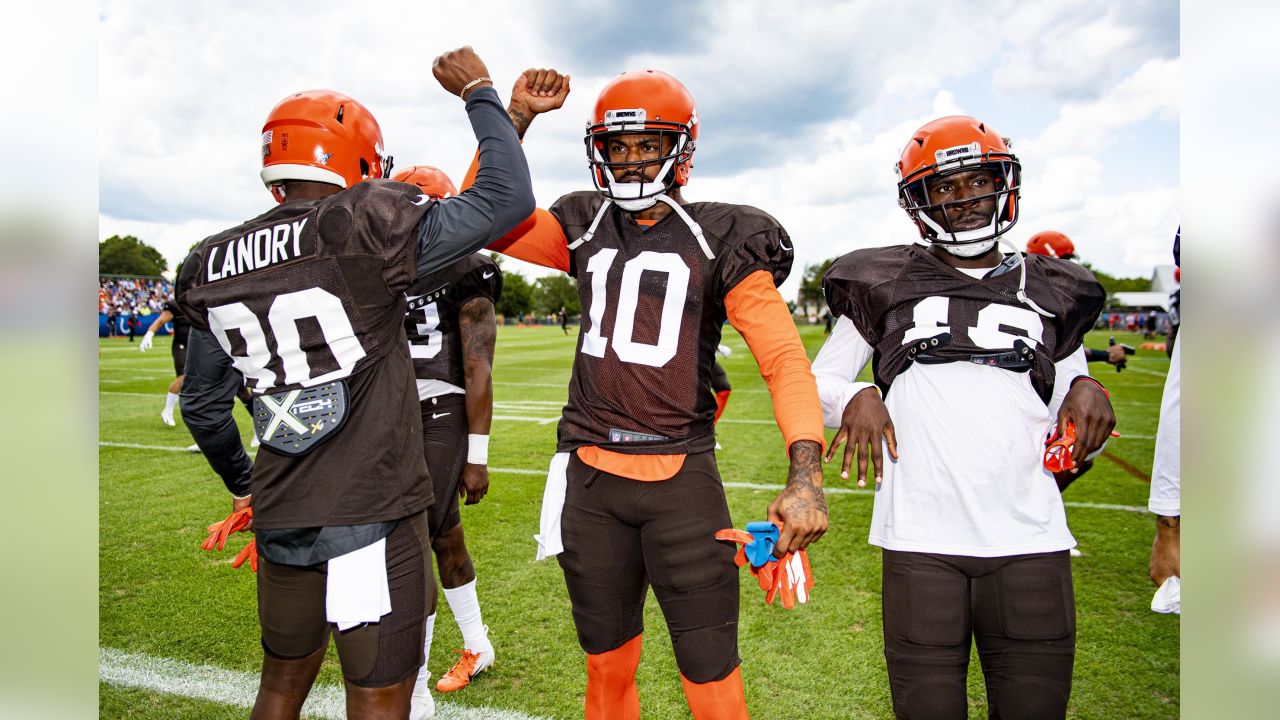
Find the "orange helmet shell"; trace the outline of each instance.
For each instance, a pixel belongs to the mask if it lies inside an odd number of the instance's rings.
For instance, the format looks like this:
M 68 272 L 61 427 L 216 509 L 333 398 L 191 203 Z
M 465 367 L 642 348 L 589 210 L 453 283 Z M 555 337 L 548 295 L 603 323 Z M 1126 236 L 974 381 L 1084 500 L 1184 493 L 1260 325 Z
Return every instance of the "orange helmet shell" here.
M 330 90 L 314 90 L 292 94 L 272 109 L 262 129 L 262 179 L 280 202 L 282 195 L 276 187 L 286 181 L 309 181 L 327 183 L 347 188 L 366 179 L 383 177 L 390 168 L 390 158 L 384 155 L 382 134 L 376 119 L 362 104 L 346 95 Z
M 1026 249 L 1028 253 L 1061 258 L 1069 258 L 1075 255 L 1074 245 L 1068 236 L 1058 231 L 1049 230 L 1036 233 L 1028 240 Z
M 426 165 L 413 165 L 394 174 L 392 180 L 417 185 L 426 195 L 437 200 L 453 197 L 459 193 L 447 174 L 435 167 Z
M 596 153 L 603 154 L 604 135 L 617 132 L 677 132 L 675 148 L 674 184 L 687 185 L 698 134 L 698 116 L 694 100 L 685 86 L 672 76 L 657 69 L 624 72 L 612 80 L 602 89 L 587 125 L 586 140 L 588 156 L 596 175 L 597 186 L 606 187 L 605 168 L 596 159 Z

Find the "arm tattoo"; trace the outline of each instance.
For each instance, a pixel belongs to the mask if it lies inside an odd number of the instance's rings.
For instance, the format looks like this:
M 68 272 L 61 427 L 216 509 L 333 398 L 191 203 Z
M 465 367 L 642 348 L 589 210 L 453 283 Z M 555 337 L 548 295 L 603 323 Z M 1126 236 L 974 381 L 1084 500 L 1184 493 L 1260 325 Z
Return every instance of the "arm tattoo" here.
M 496 323 L 493 303 L 483 296 L 469 301 L 459 309 L 464 361 L 482 361 L 492 365 L 496 341 Z
M 1180 528 L 1180 516 L 1165 516 L 1157 515 L 1157 525 L 1169 528 Z
M 508 115 L 517 131 L 518 138 L 522 140 L 527 130 L 531 123 L 532 118 L 520 111 L 509 108 Z
M 795 442 L 790 449 L 791 461 L 787 487 L 794 492 L 797 499 L 792 502 L 789 508 L 793 511 L 802 511 L 815 509 L 826 515 L 827 507 L 821 488 L 821 448 L 817 442 L 805 440 Z M 818 482 L 813 481 L 816 476 Z

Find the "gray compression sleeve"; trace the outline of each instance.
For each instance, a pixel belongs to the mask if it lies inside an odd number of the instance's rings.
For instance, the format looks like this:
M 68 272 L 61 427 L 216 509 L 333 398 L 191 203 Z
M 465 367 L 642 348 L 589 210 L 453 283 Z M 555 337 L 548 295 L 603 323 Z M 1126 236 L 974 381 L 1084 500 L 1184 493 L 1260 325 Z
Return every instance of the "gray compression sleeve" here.
M 528 165 L 513 126 L 495 91 L 490 86 L 472 91 L 465 105 L 479 146 L 479 166 L 474 185 L 455 197 L 439 201 L 423 218 L 418 227 L 417 273 L 422 277 L 449 265 L 502 237 L 531 214 L 535 206 Z
M 241 374 L 235 370 L 230 359 L 210 333 L 193 327 L 190 332 L 184 382 L 180 394 L 183 419 L 208 462 L 234 496 L 243 497 L 250 494 L 250 476 L 253 463 L 245 451 L 232 414 L 237 392 L 244 382 Z

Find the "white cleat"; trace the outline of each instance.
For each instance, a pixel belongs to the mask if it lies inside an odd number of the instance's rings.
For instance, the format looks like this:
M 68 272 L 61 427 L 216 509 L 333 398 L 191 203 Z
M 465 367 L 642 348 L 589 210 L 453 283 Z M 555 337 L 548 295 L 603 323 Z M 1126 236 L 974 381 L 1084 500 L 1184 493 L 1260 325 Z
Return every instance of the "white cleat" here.
M 715 445 L 714 450 L 718 451 L 723 449 L 721 443 L 717 441 Z
M 174 417 L 173 409 L 167 408 L 161 411 L 160 417 L 167 426 L 172 427 L 176 425 Z
M 1075 548 L 1070 548 L 1069 553 L 1070 557 L 1082 557 L 1082 552 Z
M 434 717 L 435 709 L 434 699 L 430 690 L 430 672 L 424 676 L 419 676 L 416 682 L 411 699 L 411 706 L 408 720 L 428 720 Z
M 201 451 L 200 447 L 196 444 L 192 444 L 186 448 L 187 451 L 193 453 L 200 453 Z

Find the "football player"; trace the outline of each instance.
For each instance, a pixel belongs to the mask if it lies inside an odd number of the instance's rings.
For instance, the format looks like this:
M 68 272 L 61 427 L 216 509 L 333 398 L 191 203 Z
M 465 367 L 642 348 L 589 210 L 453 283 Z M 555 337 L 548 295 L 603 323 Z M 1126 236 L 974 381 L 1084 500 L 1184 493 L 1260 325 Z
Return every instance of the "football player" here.
M 365 107 L 348 96 L 325 90 L 293 94 L 273 108 L 262 131 L 263 180 L 280 205 L 254 219 L 202 241 L 181 268 L 176 301 L 193 325 L 187 382 L 199 379 L 217 399 L 206 412 L 187 419 L 205 455 L 234 455 L 239 439 L 226 436 L 231 402 L 217 364 L 238 368 L 254 395 L 254 418 L 263 445 L 251 470 L 251 497 L 242 477 L 230 476 L 232 494 L 250 501 L 260 562 L 257 583 L 264 662 L 253 718 L 296 718 L 325 655 L 331 633 L 338 647 L 350 717 L 405 717 L 423 656 L 425 623 L 436 601 L 426 514 L 433 498 L 422 449 L 422 431 L 412 364 L 404 331 L 405 293 L 414 281 L 461 260 L 511 229 L 534 208 L 525 158 L 480 58 L 468 47 L 438 56 L 432 70 L 444 89 L 462 98 L 480 147 L 478 177 L 471 190 L 437 202 L 412 185 L 382 179 L 391 170 L 377 122 Z
M 161 312 L 147 330 L 139 346 L 140 352 L 146 352 L 152 348 L 155 333 L 167 323 L 173 322 L 171 352 L 176 377 L 170 384 L 167 392 L 165 406 L 161 413 L 161 420 L 170 427 L 175 427 L 174 411 L 177 404 L 182 386 L 190 326 L 171 296 L 165 303 Z
M 424 452 L 436 499 L 427 516 L 440 582 L 465 644 L 460 658 L 435 686 L 438 692 L 454 692 L 467 686 L 473 676 L 490 667 L 496 655 L 482 619 L 476 586 L 476 572 L 465 543 L 458 502 L 460 492 L 468 505 L 480 502 L 488 491 L 487 459 L 492 415 L 492 365 L 497 328 L 494 307 L 501 294 L 502 274 L 495 262 L 481 254 L 473 254 L 438 272 L 419 278 L 409 290 L 405 329 L 409 341 L 421 410 Z M 452 182 L 443 172 L 431 166 L 414 166 L 393 176 L 395 180 L 415 184 L 432 198 L 445 199 L 458 194 Z M 429 673 L 424 663 L 414 690 L 415 703 L 429 695 Z M 428 617 L 427 634 L 432 634 L 435 616 Z
M 1149 563 L 1149 577 L 1158 586 L 1163 586 L 1170 577 L 1180 576 L 1180 348 L 1176 343 L 1175 333 L 1171 332 L 1168 341 L 1170 345 L 1170 364 L 1163 391 L 1154 456 L 1148 508 L 1155 516 L 1156 529 Z M 1173 249 L 1175 268 L 1180 270 L 1180 227 L 1175 237 Z M 1171 317 L 1177 317 L 1176 304 L 1172 309 Z
M 1027 241 L 1026 253 L 1074 261 L 1078 260 L 1073 243 L 1068 236 L 1058 231 L 1048 230 L 1036 233 Z M 1087 362 L 1105 362 L 1116 367 L 1118 373 L 1125 368 L 1128 355 L 1135 351 L 1129 345 L 1115 343 L 1114 339 L 1107 349 L 1082 348 Z
M 173 322 L 171 352 L 176 376 L 174 381 L 169 385 L 164 408 L 161 413 L 161 420 L 170 427 L 175 427 L 174 411 L 178 403 L 183 385 L 190 329 L 190 325 L 171 296 L 164 305 L 162 311 L 146 332 L 139 346 L 140 352 L 147 352 L 152 348 L 154 335 L 165 323 Z M 246 388 L 241 387 L 236 394 L 252 417 L 251 395 Z M 260 445 L 256 433 L 252 437 L 250 448 L 255 448 Z M 192 452 L 199 452 L 199 444 L 194 444 L 186 448 Z
M 910 138 L 897 165 L 899 201 L 920 232 L 919 243 L 858 250 L 839 258 L 824 275 L 824 292 L 837 325 L 814 361 L 827 427 L 839 428 L 826 457 L 846 442 L 841 477 L 847 477 L 856 454 L 858 485 L 863 487 L 871 459 L 876 487 L 869 542 L 882 548 L 883 632 L 894 710 L 900 718 L 967 718 L 966 675 L 973 640 L 982 659 L 991 717 L 1064 718 L 1075 649 L 1075 618 L 1069 550 L 1074 546 L 1058 487 L 1043 461 L 1049 427 L 1074 425 L 1076 462 L 1100 449 L 1116 421 L 1105 389 L 1090 377 L 1079 347 L 1104 303 L 1105 293 L 1087 269 L 1075 263 L 1019 252 L 1003 237 L 1018 217 L 1020 165 L 1006 141 L 988 125 L 971 117 L 951 116 L 928 123 Z M 874 386 L 853 380 L 873 357 Z
M 782 529 L 775 554 L 798 551 L 826 532 L 827 511 L 821 488 L 821 412 L 806 355 L 788 309 L 775 287 L 787 278 L 793 259 L 791 240 L 776 220 L 756 207 L 683 200 L 680 189 L 689 181 L 700 123 L 691 93 L 676 78 L 654 69 L 616 76 L 600 93 L 584 139 L 595 190 L 567 194 L 491 247 L 514 257 L 569 273 L 577 280 L 584 317 L 542 511 L 538 557 L 556 555 L 564 572 L 580 644 L 587 654 L 586 718 L 638 718 L 640 710 L 635 675 L 640 656 L 643 603 L 650 584 L 666 618 L 689 707 L 695 718 L 747 718 L 737 645 L 739 590 L 732 546 L 713 539 L 718 530 L 733 527 L 715 460 L 713 366 L 725 319 L 745 336 L 773 396 L 775 415 L 792 461 L 787 486 L 765 511 Z M 532 69 L 516 81 L 508 113 L 522 138 L 536 114 L 561 107 L 570 78 Z

